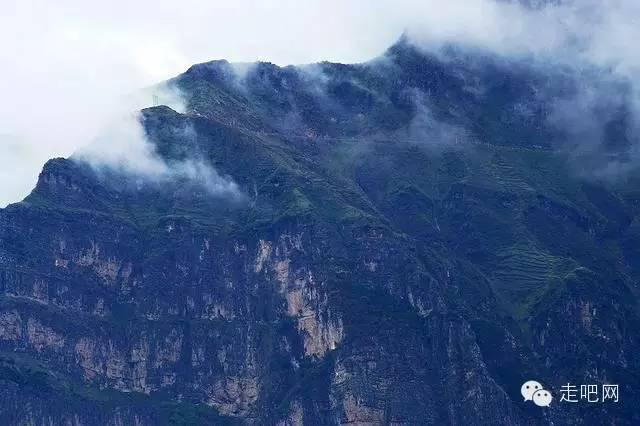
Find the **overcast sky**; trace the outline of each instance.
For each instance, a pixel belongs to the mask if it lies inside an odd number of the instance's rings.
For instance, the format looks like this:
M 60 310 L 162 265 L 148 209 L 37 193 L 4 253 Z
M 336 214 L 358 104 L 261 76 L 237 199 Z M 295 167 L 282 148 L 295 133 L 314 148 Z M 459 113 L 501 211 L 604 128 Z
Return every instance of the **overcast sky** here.
M 178 74 L 194 63 L 223 58 L 235 61 L 267 60 L 280 64 L 303 63 L 326 59 L 351 62 L 365 60 L 377 54 L 401 34 L 401 23 L 391 25 L 368 1 L 317 1 L 281 0 L 277 1 L 113 0 L 106 2 L 79 0 L 2 0 L 0 19 L 0 91 L 3 98 L 0 104 L 0 206 L 21 199 L 30 191 L 44 162 L 51 157 L 69 155 L 82 144 L 89 142 L 116 107 L 120 97 L 142 87 Z
M 427 43 L 437 39 L 459 39 L 509 52 L 525 49 L 553 49 L 583 22 L 576 11 L 560 16 L 554 11 L 532 14 L 503 2 L 499 5 L 490 0 L 268 0 L 113 0 L 106 2 L 71 0 L 2 0 L 0 24 L 0 206 L 19 200 L 30 191 L 44 162 L 51 157 L 69 155 L 92 140 L 113 113 L 123 108 L 122 98 L 140 88 L 178 74 L 194 63 L 223 58 L 239 62 L 266 60 L 282 65 L 328 60 L 344 62 L 364 61 L 378 55 L 408 29 Z M 598 21 L 588 31 L 616 33 L 593 47 L 594 59 L 629 53 L 624 40 L 638 36 L 638 7 L 630 0 L 612 0 L 611 13 L 597 13 Z

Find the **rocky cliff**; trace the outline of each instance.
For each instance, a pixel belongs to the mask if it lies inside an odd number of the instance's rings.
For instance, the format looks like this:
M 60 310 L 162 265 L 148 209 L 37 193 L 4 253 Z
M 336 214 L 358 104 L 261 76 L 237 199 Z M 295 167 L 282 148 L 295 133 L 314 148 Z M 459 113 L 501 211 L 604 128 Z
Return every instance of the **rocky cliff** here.
M 179 175 L 161 182 L 108 167 L 97 167 L 75 157 L 48 161 L 33 192 L 25 200 L 0 211 L 0 419 L 3 424 L 276 424 L 280 425 L 325 424 L 633 424 L 640 421 L 635 401 L 640 397 L 640 320 L 638 306 L 640 196 L 632 160 L 624 160 L 633 147 L 631 140 L 616 138 L 625 124 L 622 106 L 607 119 L 605 140 L 576 160 L 562 142 L 572 136 L 550 118 L 559 101 L 570 102 L 579 87 L 562 69 L 541 69 L 534 64 L 509 62 L 485 53 L 451 48 L 438 55 L 427 54 L 403 39 L 379 59 L 360 65 L 326 64 L 281 68 L 266 62 L 242 67 L 219 61 L 196 65 L 167 84 L 183 93 L 188 105 L 183 114 L 163 106 L 142 110 L 140 121 L 158 156 L 168 164 L 204 164 L 235 186 L 233 192 L 212 190 L 212 182 Z M 621 401 L 590 407 L 555 403 L 545 410 L 522 401 L 520 384 L 535 377 L 558 396 L 564 383 L 619 383 Z M 585 176 L 584 168 L 597 169 L 603 157 L 630 165 L 623 179 L 610 180 Z

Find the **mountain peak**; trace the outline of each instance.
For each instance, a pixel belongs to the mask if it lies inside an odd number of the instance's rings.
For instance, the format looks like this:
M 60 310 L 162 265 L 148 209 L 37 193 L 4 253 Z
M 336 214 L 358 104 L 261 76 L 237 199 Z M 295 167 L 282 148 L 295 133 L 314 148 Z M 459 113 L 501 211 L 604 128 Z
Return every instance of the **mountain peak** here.
M 162 167 L 161 176 L 99 167 L 74 159 L 53 159 L 46 164 L 34 192 L 23 202 L 0 212 L 0 424 L 339 424 L 638 424 L 640 330 L 637 284 L 640 280 L 640 206 L 635 175 L 617 185 L 578 175 L 572 142 L 579 141 L 582 154 L 597 133 L 613 139 L 628 135 L 631 127 L 610 97 L 592 113 L 575 91 L 560 91 L 553 70 L 519 66 L 470 51 L 453 59 L 424 51 L 403 36 L 382 59 L 360 64 L 322 63 L 305 67 L 281 67 L 263 62 L 241 68 L 222 60 L 195 65 L 169 83 L 185 94 L 185 114 L 161 105 L 142 110 L 140 121 Z M 598 403 L 598 410 L 539 408 L 522 399 L 521 385 L 534 377 L 551 390 L 587 377 L 592 384 L 620 383 L 620 402 Z M 615 128 L 600 133 L 598 125 L 609 120 Z M 135 167 L 135 151 L 128 158 Z

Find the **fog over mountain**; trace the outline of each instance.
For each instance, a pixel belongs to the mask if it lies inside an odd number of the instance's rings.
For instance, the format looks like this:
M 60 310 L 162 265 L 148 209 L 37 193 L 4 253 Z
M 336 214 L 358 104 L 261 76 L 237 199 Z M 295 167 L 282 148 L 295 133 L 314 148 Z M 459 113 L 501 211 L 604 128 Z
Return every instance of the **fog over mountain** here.
M 53 4 L 46 2 L 8 2 L 1 20 L 3 66 L 0 70 L 0 84 L 5 100 L 0 107 L 0 132 L 20 141 L 22 148 L 16 149 L 5 137 L 0 144 L 0 166 L 7 169 L 16 158 L 25 172 L 13 176 L 0 191 L 0 204 L 17 201 L 29 192 L 42 162 L 51 157 L 70 154 L 89 143 L 125 111 L 132 112 L 152 103 L 150 96 L 131 96 L 137 91 L 179 73 L 191 64 L 222 57 L 234 62 L 270 61 L 282 65 L 331 60 L 345 62 L 365 61 L 379 55 L 404 31 L 427 49 L 436 49 L 444 42 L 455 42 L 487 49 L 509 56 L 537 55 L 541 61 L 566 62 L 579 68 L 593 64 L 609 69 L 619 78 L 636 79 L 638 55 L 634 44 L 626 41 L 637 38 L 638 5 L 633 1 L 625 0 L 604 3 L 590 0 L 563 2 L 536 2 L 535 7 L 526 7 L 519 3 L 482 0 L 370 2 L 363 1 L 253 2 L 209 2 L 190 0 L 179 4 L 168 2 L 110 2 L 108 6 L 70 0 Z
M 8 42 L 0 87 L 7 98 L 0 113 L 0 173 L 4 208 L 0 209 L 0 424 L 149 425 L 525 425 L 640 424 L 640 362 L 640 191 L 637 25 L 640 9 L 633 1 L 494 2 L 489 0 L 369 2 L 140 2 L 90 6 L 80 2 L 11 4 L 0 34 Z M 596 386 L 599 403 L 562 401 L 564 386 Z M 532 380 L 544 387 L 545 401 L 522 390 Z M 603 388 L 616 385 L 617 395 L 605 398 Z

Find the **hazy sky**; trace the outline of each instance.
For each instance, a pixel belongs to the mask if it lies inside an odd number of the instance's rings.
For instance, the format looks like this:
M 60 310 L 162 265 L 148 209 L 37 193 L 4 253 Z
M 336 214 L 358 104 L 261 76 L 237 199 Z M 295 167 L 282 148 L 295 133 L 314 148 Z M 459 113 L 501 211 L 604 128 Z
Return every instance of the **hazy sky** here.
M 590 60 L 611 63 L 634 72 L 638 56 L 629 45 L 639 39 L 637 2 L 629 0 L 602 2 L 583 0 L 589 7 L 546 11 L 533 13 L 504 2 L 495 3 L 491 0 L 182 0 L 113 0 L 106 2 L 71 0 L 2 0 L 0 20 L 0 116 L 0 206 L 19 200 L 32 188 L 43 163 L 50 157 L 69 155 L 84 144 L 91 142 L 115 111 L 133 107 L 121 103 L 124 95 L 182 72 L 191 64 L 221 58 L 237 61 L 267 60 L 282 65 L 328 60 L 347 62 L 363 61 L 378 55 L 407 29 L 425 44 L 444 39 L 457 39 L 487 47 L 509 54 L 523 50 L 556 51 L 576 32 L 589 39 L 587 52 Z
M 21 199 L 31 190 L 44 161 L 55 156 L 68 156 L 81 145 L 90 141 L 118 105 L 120 98 L 136 89 L 178 74 L 194 63 L 223 58 L 235 61 L 267 60 L 280 64 L 313 62 L 318 60 L 361 61 L 376 55 L 401 34 L 402 26 L 383 22 L 373 3 L 365 1 L 288 1 L 113 0 L 105 2 L 80 0 L 2 0 L 0 19 L 0 90 L 4 100 L 0 104 L 0 206 Z

